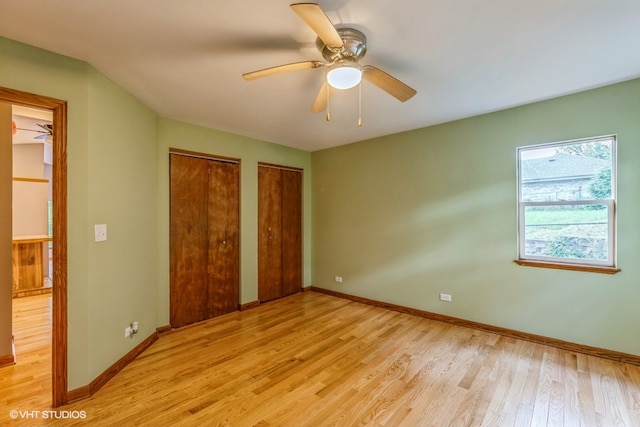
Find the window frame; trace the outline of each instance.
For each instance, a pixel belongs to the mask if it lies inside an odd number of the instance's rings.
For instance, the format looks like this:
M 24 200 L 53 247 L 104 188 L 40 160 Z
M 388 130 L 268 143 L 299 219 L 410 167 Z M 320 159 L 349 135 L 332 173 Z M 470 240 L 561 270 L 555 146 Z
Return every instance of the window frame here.
M 518 147 L 516 151 L 517 183 L 517 258 L 515 262 L 521 265 L 611 273 L 620 271 L 617 267 L 617 150 L 618 139 L 616 134 L 563 141 L 530 145 Z M 606 140 L 611 141 L 611 198 L 607 199 L 537 201 L 522 201 L 522 152 L 582 144 Z M 607 214 L 607 260 L 596 260 L 573 258 L 565 258 L 542 255 L 525 255 L 526 236 L 525 229 L 525 208 L 530 207 L 569 206 L 591 205 L 590 204 L 606 205 Z

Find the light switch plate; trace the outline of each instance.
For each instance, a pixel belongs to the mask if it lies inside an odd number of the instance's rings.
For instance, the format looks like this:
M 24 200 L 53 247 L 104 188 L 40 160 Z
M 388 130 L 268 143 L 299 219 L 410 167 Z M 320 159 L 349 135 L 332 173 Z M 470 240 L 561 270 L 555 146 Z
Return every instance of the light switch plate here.
M 95 226 L 94 224 L 95 236 L 95 242 L 102 242 L 107 240 L 107 225 L 105 224 L 96 224 Z

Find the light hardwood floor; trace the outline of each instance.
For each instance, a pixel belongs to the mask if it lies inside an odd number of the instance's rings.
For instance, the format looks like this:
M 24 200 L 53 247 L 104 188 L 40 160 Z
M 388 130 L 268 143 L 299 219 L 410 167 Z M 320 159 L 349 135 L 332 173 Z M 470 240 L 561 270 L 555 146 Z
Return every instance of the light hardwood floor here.
M 640 426 L 640 367 L 634 366 L 443 323 L 308 291 L 245 311 L 236 312 L 166 334 L 90 398 L 57 410 L 86 411 L 86 418 L 77 424 L 167 426 L 171 425 L 296 426 L 370 425 L 406 426 Z M 5 372 L 0 371 L 0 402 L 21 409 L 41 409 L 35 397 L 17 395 L 11 389 L 33 381 L 33 394 L 41 393 L 47 381 L 36 374 L 37 366 L 32 366 L 33 374 L 7 381 Z M 0 413 L 0 425 L 6 425 L 7 413 Z
M 10 425 L 9 411 L 13 409 L 19 410 L 23 409 L 44 410 L 51 409 L 51 293 L 13 299 L 13 331 L 16 350 L 16 364 L 0 368 L 0 426 Z

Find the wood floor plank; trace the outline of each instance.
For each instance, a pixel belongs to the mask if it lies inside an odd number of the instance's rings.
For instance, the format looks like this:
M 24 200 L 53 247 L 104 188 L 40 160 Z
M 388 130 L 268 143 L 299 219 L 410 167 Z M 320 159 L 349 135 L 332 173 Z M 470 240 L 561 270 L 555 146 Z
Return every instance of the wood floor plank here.
M 506 370 L 503 365 L 503 359 L 511 360 L 514 347 L 511 340 L 500 338 L 492 342 L 486 339 L 482 341 L 483 345 L 482 349 L 483 355 L 477 359 L 483 361 L 482 366 L 474 369 L 474 380 L 469 387 L 470 394 L 465 408 L 459 408 L 453 416 L 453 423 L 460 425 L 481 425 L 487 418 L 495 425 L 496 418 L 499 413 L 499 405 L 504 401 L 511 379 L 502 375 Z
M 578 369 L 577 356 L 572 354 L 564 353 L 565 362 L 566 362 L 565 376 L 563 381 L 565 388 L 563 399 L 564 401 L 564 415 L 563 413 L 564 424 L 572 420 L 580 420 L 580 398 L 578 378 Z
M 488 426 L 640 426 L 640 371 L 639 367 L 391 311 L 314 292 L 306 292 L 264 304 L 250 310 L 228 314 L 167 333 L 91 397 L 57 410 L 86 411 L 86 420 L 9 420 L 9 409 L 40 411 L 50 409 L 50 294 L 20 299 L 14 318 L 18 364 L 0 369 L 0 425 L 163 425 L 296 426 Z
M 622 388 L 626 388 L 626 381 L 619 382 L 619 380 L 616 376 L 614 364 L 603 363 L 603 361 L 598 359 L 596 362 L 598 366 L 599 378 L 599 382 L 602 396 L 603 408 L 601 415 L 603 420 L 612 420 L 615 425 L 629 425 L 633 422 L 631 418 L 631 414 L 626 404 Z
M 640 420 L 640 388 L 634 386 L 634 384 L 640 383 L 640 367 L 636 366 L 621 364 L 615 366 L 623 373 L 617 376 L 623 390 L 623 394 L 626 400 L 626 406 L 630 412 L 630 416 L 632 420 Z
M 19 410 L 45 410 L 51 408 L 51 293 L 13 299 L 13 332 L 16 351 L 16 364 L 0 368 L 0 425 L 6 425 L 9 420 L 9 413 L 12 409 Z

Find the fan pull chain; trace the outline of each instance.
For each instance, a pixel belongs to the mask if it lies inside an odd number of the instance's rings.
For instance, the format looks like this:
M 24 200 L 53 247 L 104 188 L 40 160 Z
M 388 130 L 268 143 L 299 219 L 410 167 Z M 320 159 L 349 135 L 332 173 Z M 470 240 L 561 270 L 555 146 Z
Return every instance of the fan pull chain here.
M 358 103 L 359 101 L 359 109 L 358 126 L 362 127 L 362 82 L 360 82 L 358 86 L 359 93 L 358 97 L 359 97 Z
M 330 117 L 330 103 L 331 105 L 330 95 L 331 91 L 330 90 L 330 86 L 327 82 L 327 84 L 325 84 L 326 90 L 327 104 L 327 108 L 326 121 L 329 122 L 331 118 Z

